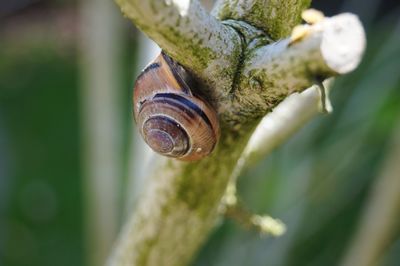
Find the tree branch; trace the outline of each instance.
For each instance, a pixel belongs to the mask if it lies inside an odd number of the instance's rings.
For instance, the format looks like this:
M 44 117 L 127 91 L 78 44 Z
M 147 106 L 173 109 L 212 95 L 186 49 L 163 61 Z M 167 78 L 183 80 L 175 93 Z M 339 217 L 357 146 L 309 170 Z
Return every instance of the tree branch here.
M 296 93 L 289 96 L 282 102 L 270 113 L 265 116 L 259 124 L 248 143 L 241 157 L 247 167 L 253 165 L 269 154 L 274 148 L 278 147 L 314 117 L 321 113 L 321 97 L 319 88 L 315 85 L 300 93 Z M 329 89 L 333 80 L 331 79 L 324 82 L 325 86 Z
M 260 36 L 260 31 L 245 22 L 227 22 L 221 23 L 207 14 L 197 1 L 151 0 L 146 2 L 135 0 L 117 0 L 123 12 L 174 58 L 185 66 L 189 66 L 195 75 L 209 83 L 209 88 L 196 88 L 211 99 L 219 114 L 221 130 L 220 140 L 213 153 L 203 160 L 189 163 L 163 158 L 147 179 L 146 189 L 141 197 L 136 210 L 125 227 L 109 262 L 110 265 L 186 265 L 212 229 L 219 215 L 218 210 L 235 166 L 259 120 L 269 111 L 293 92 L 302 91 L 313 84 L 313 77 L 321 73 L 332 74 L 338 73 L 327 62 L 327 55 L 322 49 L 326 34 L 335 23 L 322 26 L 320 31 L 313 25 L 308 35 L 296 40 L 288 39 L 276 44 L 266 45 L 268 37 Z M 327 46 L 327 52 L 337 55 L 337 49 L 347 48 L 351 52 L 358 51 L 353 47 L 363 42 L 353 40 L 349 42 L 344 42 L 344 46 Z M 350 23 L 349 28 L 360 26 L 356 23 Z M 357 28 L 343 31 L 361 31 Z M 206 54 L 196 51 L 206 49 Z M 355 61 L 350 55 L 346 60 Z M 336 35 L 340 38 L 342 33 L 338 31 Z M 281 81 L 282 76 L 288 80 Z M 271 78 L 267 72 L 271 70 Z M 344 59 L 339 62 L 348 62 Z M 261 70 L 255 67 L 256 63 Z
M 343 14 L 331 18 L 327 18 L 315 25 L 305 27 L 304 35 L 299 39 L 288 38 L 268 45 L 253 48 L 248 51 L 241 75 L 239 90 L 236 98 L 240 99 L 240 113 L 242 119 L 247 119 L 246 114 L 253 116 L 257 114 L 263 115 L 277 105 L 277 99 L 282 99 L 289 94 L 302 91 L 314 84 L 318 80 L 339 74 L 347 73 L 353 70 L 360 62 L 365 46 L 365 35 L 361 23 L 355 15 L 349 14 Z M 236 105 L 234 112 L 239 111 Z
M 240 39 L 236 32 L 231 28 L 223 24 L 209 14 L 197 0 L 116 0 L 116 3 L 120 6 L 122 13 L 136 24 L 136 26 L 144 32 L 159 45 L 162 49 L 186 68 L 192 71 L 194 75 L 207 84 L 209 87 L 218 88 L 207 93 L 210 98 L 217 98 L 227 93 L 232 84 L 233 77 L 241 51 Z
M 301 11 L 308 7 L 311 1 L 312 0 L 289 0 L 285 1 L 277 0 L 246 0 L 242 1 L 236 0 L 221 0 L 217 2 L 216 8 L 214 8 L 213 13 L 219 20 L 232 19 L 245 21 L 267 33 L 272 39 L 277 40 L 290 34 L 291 31 L 294 26 L 300 23 L 301 19 Z
M 248 142 L 230 177 L 229 184 L 225 193 L 223 205 L 227 205 L 220 207 L 223 213 L 229 206 L 236 202 L 236 195 L 232 196 L 232 190 L 236 191 L 236 184 L 237 180 L 244 171 L 258 162 L 272 152 L 277 147 L 283 143 L 296 132 L 318 114 L 322 112 L 321 91 L 316 84 L 303 92 L 293 94 L 288 97 L 262 119 L 255 130 Z M 333 82 L 332 78 L 323 82 L 328 93 Z

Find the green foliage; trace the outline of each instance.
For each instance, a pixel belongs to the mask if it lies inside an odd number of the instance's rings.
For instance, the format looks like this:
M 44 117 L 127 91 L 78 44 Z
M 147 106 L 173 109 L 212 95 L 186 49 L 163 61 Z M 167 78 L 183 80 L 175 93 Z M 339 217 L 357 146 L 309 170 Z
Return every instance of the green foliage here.
M 5 212 L 6 218 L 1 218 L 1 227 L 5 231 L 3 236 L 4 248 L 0 254 L 0 265 L 53 265 L 56 260 L 58 265 L 79 265 L 83 256 L 82 241 L 82 196 L 80 166 L 78 153 L 80 148 L 78 131 L 79 125 L 78 113 L 77 66 L 75 62 L 77 56 L 68 57 L 58 54 L 49 42 L 38 46 L 28 46 L 15 48 L 16 43 L 3 43 L 0 52 L 0 118 L 4 127 L 8 150 L 3 151 L 9 162 L 7 174 L 1 178 L 8 187 L 8 198 L 1 198 L 9 203 Z

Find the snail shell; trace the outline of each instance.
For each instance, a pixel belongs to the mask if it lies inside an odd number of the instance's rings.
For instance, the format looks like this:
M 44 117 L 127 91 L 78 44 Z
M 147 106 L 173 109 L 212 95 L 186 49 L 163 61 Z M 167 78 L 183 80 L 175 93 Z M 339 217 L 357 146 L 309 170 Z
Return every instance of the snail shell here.
M 187 161 L 199 160 L 212 152 L 219 138 L 219 128 L 217 115 L 210 105 L 200 98 L 194 95 L 190 88 L 197 85 L 195 81 L 185 69 L 162 52 L 153 62 L 146 67 L 138 77 L 135 84 L 133 101 L 134 107 L 134 116 L 140 132 L 146 143 L 156 152 L 163 155 L 176 158 Z

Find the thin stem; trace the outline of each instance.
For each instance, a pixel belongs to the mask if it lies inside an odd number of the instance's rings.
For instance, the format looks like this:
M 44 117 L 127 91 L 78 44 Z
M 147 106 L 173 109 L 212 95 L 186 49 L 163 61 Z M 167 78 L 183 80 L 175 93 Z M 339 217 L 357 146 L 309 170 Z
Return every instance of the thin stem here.
M 310 121 L 317 116 L 321 114 L 320 107 L 321 103 L 321 99 L 318 87 L 319 86 L 315 85 L 300 93 L 296 93 L 289 96 L 270 113 L 265 116 L 257 127 L 246 147 L 242 155 L 241 160 L 242 164 L 237 164 L 236 175 L 239 176 L 243 170 L 242 168 L 246 168 L 250 167 L 264 158 L 276 148 L 283 143 L 302 127 L 306 125 Z M 330 79 L 323 82 L 329 92 L 334 79 Z
M 285 233 L 286 227 L 284 223 L 277 219 L 275 219 L 268 215 L 260 215 L 253 213 L 246 208 L 241 200 L 239 200 L 236 191 L 236 187 L 232 182 L 228 187 L 224 198 L 222 207 L 221 212 L 223 212 L 225 216 L 234 220 L 246 228 L 255 230 L 263 236 L 271 235 L 276 237 L 281 235 Z
M 83 147 L 82 148 L 85 203 L 85 222 L 87 265 L 102 265 L 117 234 L 119 213 L 118 194 L 120 177 L 121 161 L 120 143 L 118 141 L 121 131 L 120 112 L 118 100 L 119 96 L 119 74 L 121 70 L 120 53 L 124 34 L 122 21 L 115 7 L 107 0 L 96 1 L 92 0 L 82 1 L 81 12 L 82 33 L 81 31 L 82 80 L 81 99 Z
M 350 14 L 342 14 L 324 20 L 319 23 L 307 27 L 303 37 L 294 42 L 291 38 L 250 50 L 247 55 L 242 72 L 239 95 L 241 99 L 243 109 L 257 108 L 265 112 L 271 110 L 276 103 L 276 95 L 289 95 L 294 92 L 300 92 L 313 85 L 316 79 L 325 78 L 350 72 L 360 63 L 365 47 L 365 34 L 357 16 Z

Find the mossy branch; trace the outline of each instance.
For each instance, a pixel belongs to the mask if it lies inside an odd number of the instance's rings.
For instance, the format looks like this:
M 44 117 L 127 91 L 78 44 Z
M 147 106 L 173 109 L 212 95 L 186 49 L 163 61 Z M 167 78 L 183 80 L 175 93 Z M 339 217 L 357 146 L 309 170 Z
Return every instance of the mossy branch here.
M 310 5 L 311 0 L 289 0 L 285 1 L 279 0 L 247 0 L 243 1 L 235 0 L 219 0 L 214 8 L 213 13 L 219 20 L 231 19 L 245 21 L 254 26 L 262 30 L 269 35 L 272 39 L 277 40 L 289 35 L 294 26 L 300 23 L 301 19 L 301 12 Z
M 352 71 L 360 62 L 365 46 L 365 36 L 361 23 L 355 15 L 349 14 L 342 14 L 331 18 L 327 18 L 314 25 L 304 25 L 302 34 L 290 37 L 274 43 L 248 50 L 241 74 L 240 83 L 240 90 L 241 106 L 242 110 L 252 110 L 263 115 L 277 104 L 277 100 L 283 95 L 287 96 L 295 92 L 301 92 L 321 79 Z
M 145 189 L 136 209 L 125 226 L 109 261 L 109 265 L 186 265 L 207 237 L 220 214 L 218 210 L 223 201 L 223 197 L 239 159 L 260 119 L 293 92 L 301 92 L 313 84 L 316 76 L 323 74 L 327 76 L 343 73 L 351 70 L 339 71 L 329 63 L 340 61 L 341 65 L 358 64 L 361 55 L 359 46 L 364 42 L 363 33 L 358 40 L 344 34 L 352 31 L 363 32 L 358 20 L 353 16 L 349 25 L 347 19 L 332 19 L 333 23 L 323 23 L 311 26 L 305 35 L 300 38 L 289 38 L 277 43 L 270 43 L 270 38 L 262 31 L 246 21 L 233 20 L 220 22 L 206 12 L 197 1 L 171 0 L 116 0 L 123 12 L 130 18 L 147 34 L 175 59 L 186 67 L 207 86 L 193 89 L 205 96 L 216 108 L 219 116 L 221 129 L 221 138 L 213 153 L 209 157 L 197 162 L 184 162 L 164 158 L 160 159 L 153 172 L 149 172 Z M 345 41 L 339 47 L 322 45 L 327 41 L 326 36 L 335 37 Z M 299 18 L 301 9 L 296 1 L 292 6 L 285 6 L 285 11 Z M 277 28 L 287 22 L 280 18 L 275 17 Z M 344 48 L 350 55 L 343 58 L 338 50 Z M 331 27 L 342 29 L 336 33 Z M 231 5 L 232 13 L 236 7 Z M 344 20 L 348 28 L 343 27 Z M 351 40 L 345 42 L 346 36 Z
M 230 87 L 239 57 L 241 50 L 240 39 L 236 32 L 231 28 L 223 24 L 215 18 L 211 16 L 197 0 L 115 0 L 124 15 L 128 18 L 133 21 L 136 26 L 152 39 L 168 54 L 179 62 L 189 70 L 209 87 L 219 88 L 214 97 L 222 97 Z

